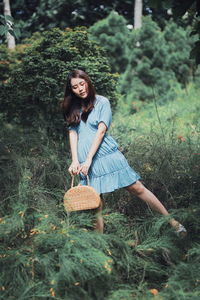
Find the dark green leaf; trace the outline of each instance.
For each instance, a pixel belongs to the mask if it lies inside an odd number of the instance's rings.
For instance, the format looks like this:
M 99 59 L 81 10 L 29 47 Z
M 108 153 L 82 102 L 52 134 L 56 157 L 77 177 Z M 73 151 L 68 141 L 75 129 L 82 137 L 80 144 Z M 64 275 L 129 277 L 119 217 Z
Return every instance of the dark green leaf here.
M 3 23 L 1 24 L 6 25 L 6 21 L 4 16 L 0 15 L 0 23 Z
M 18 39 L 20 37 L 21 33 L 20 29 L 18 28 L 14 28 L 13 32 L 14 32 L 15 37 Z
M 14 20 L 13 17 L 8 15 L 5 15 L 5 19 L 8 21 L 12 22 L 13 24 Z
M 6 35 L 7 31 L 8 31 L 7 26 L 0 25 L 0 36 L 2 36 Z

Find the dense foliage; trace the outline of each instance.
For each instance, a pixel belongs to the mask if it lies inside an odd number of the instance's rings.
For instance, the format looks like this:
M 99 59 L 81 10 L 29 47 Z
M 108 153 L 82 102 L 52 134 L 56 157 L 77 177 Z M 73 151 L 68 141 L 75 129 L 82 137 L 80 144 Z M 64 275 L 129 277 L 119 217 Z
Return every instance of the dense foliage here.
M 161 103 L 171 100 L 175 97 L 175 89 L 179 84 L 185 88 L 189 82 L 193 80 L 196 69 L 194 61 L 189 58 L 192 45 L 195 39 L 190 36 L 190 27 L 186 30 L 172 22 L 168 22 L 162 31 L 156 23 L 149 17 L 144 17 L 141 30 L 128 30 L 126 26 L 126 20 L 113 11 L 107 18 L 94 24 L 89 30 L 91 35 L 99 44 L 105 48 L 112 66 L 112 70 L 121 73 L 121 78 L 119 88 L 120 93 L 124 94 L 124 98 L 126 102 L 130 103 L 136 99 L 143 101 L 153 101 L 156 95 Z
M 1 271 L 0 278 L 2 299 L 60 299 L 108 300 L 155 299 L 154 293 L 158 293 L 157 299 L 183 300 L 198 299 L 200 295 L 199 278 L 200 267 L 199 256 L 199 211 L 198 196 L 200 191 L 199 178 L 199 124 L 198 113 L 200 108 L 195 96 L 199 91 L 191 86 L 187 95 L 180 91 L 173 106 L 166 104 L 158 109 L 161 128 L 155 108 L 151 105 L 141 108 L 134 119 L 123 112 L 116 113 L 111 131 L 129 162 L 142 176 L 144 182 L 163 202 L 173 215 L 188 228 L 188 237 L 182 240 L 173 232 L 166 219 L 147 209 L 145 204 L 128 195 L 122 190 L 106 195 L 104 216 L 105 224 L 105 234 L 101 235 L 93 232 L 93 224 L 95 215 L 90 212 L 74 213 L 67 215 L 64 210 L 62 198 L 65 188 L 70 187 L 70 179 L 66 172 L 67 166 L 70 162 L 70 156 L 65 143 L 55 142 L 46 135 L 42 128 L 38 130 L 24 128 L 20 125 L 1 122 L 1 177 L 0 181 L 2 204 L 1 202 L 0 240 Z
M 59 103 L 63 99 L 64 91 L 64 86 L 67 74 L 71 70 L 77 68 L 84 69 L 90 76 L 95 86 L 97 86 L 97 92 L 108 96 L 114 107 L 116 103 L 115 81 L 117 77 L 111 74 L 107 59 L 103 49 L 93 42 L 88 39 L 88 34 L 85 28 L 78 28 L 74 30 L 67 30 L 63 32 L 58 29 L 54 29 L 41 34 L 37 33 L 30 39 L 26 41 L 25 50 L 18 61 L 16 60 L 11 72 L 2 78 L 0 95 L 1 99 L 1 106 L 7 120 L 14 120 L 24 125 L 48 127 L 49 132 L 55 132 L 60 126 L 62 118 Z M 2 48 L 2 59 L 5 59 L 5 48 Z M 9 69 L 5 61 L 1 67 Z M 9 51 L 7 57 L 9 60 Z M 19 56 L 18 52 L 15 53 Z
M 104 19 L 99 21 L 89 28 L 89 31 L 91 34 L 92 39 L 94 39 L 106 50 L 113 72 L 117 72 L 120 73 L 124 72 L 127 66 L 128 62 L 128 46 L 129 30 L 128 30 L 125 18 L 124 18 L 114 11 L 112 11 L 108 17 Z
M 17 0 L 15 1 L 11 1 L 11 12 L 14 17 L 14 31 L 11 30 L 14 35 L 21 41 L 26 37 L 30 37 L 34 32 L 48 30 L 57 27 L 63 29 L 67 27 L 82 26 L 91 26 L 96 22 L 108 16 L 111 11 L 114 10 L 124 17 L 129 24 L 134 24 L 134 9 L 135 1 L 130 0 L 118 1 L 120 0 L 107 1 L 103 0 L 97 1 L 83 0 L 69 1 L 59 0 L 55 1 L 47 0 L 36 0 L 32 1 L 26 0 Z M 151 15 L 153 18 L 162 29 L 165 25 L 165 21 L 174 20 L 184 28 L 188 25 L 193 25 L 193 34 L 200 35 L 200 22 L 198 18 L 200 15 L 200 5 L 198 0 L 184 0 L 180 1 L 172 0 L 163 1 L 151 0 L 143 0 L 143 15 Z M 3 0 L 0 0 L 0 42 L 5 41 L 5 33 L 8 29 L 6 19 L 3 15 Z M 195 58 L 197 64 L 199 64 L 200 58 L 200 41 L 198 40 L 193 47 L 191 54 L 191 57 Z
M 130 101 L 135 99 L 139 99 L 143 101 L 152 101 L 156 95 L 161 103 L 167 100 L 172 100 L 175 95 L 174 93 L 174 89 L 177 84 L 181 84 L 184 88 L 192 78 L 195 69 L 193 61 L 189 59 L 189 55 L 191 48 L 192 40 L 189 36 L 189 31 L 185 31 L 172 22 L 168 23 L 163 31 L 161 31 L 156 23 L 152 21 L 150 17 L 144 18 L 143 26 L 141 30 L 132 32 L 129 42 L 129 50 L 128 54 L 129 58 L 129 63 L 126 70 L 121 79 L 121 91 L 125 96 L 126 101 Z
M 134 1 L 130 0 L 125 0 L 122 2 L 118 0 L 107 1 L 105 0 L 96 1 L 84 0 L 69 1 L 61 0 L 54 1 L 48 0 L 31 0 L 33 1 L 25 0 L 16 0 L 10 2 L 12 14 L 16 22 L 16 26 L 21 29 L 21 39 L 28 37 L 36 31 L 42 31 L 52 29 L 54 26 L 63 29 L 67 27 L 82 26 L 91 26 L 96 22 L 108 16 L 111 11 L 115 10 L 121 15 L 125 17 L 128 23 L 133 24 L 134 20 Z M 152 1 L 143 1 L 143 11 L 144 15 L 152 14 L 157 21 L 162 24 L 164 19 L 168 20 L 171 16 L 167 12 L 170 6 L 170 3 L 167 4 L 163 3 L 158 7 L 154 6 Z M 3 5 L 2 0 L 0 0 L 0 14 L 3 13 Z
M 0 189 L 1 197 L 0 220 L 0 299 L 41 300 L 55 299 L 60 300 L 144 300 L 152 299 L 165 300 L 199 300 L 200 296 L 199 276 L 200 270 L 199 204 L 200 182 L 200 155 L 199 90 L 197 73 L 196 84 L 192 82 L 194 66 L 189 57 L 191 42 L 188 32 L 169 22 L 163 31 L 149 18 L 144 18 L 144 25 L 141 30 L 131 32 L 127 30 L 125 20 L 113 12 L 108 18 L 94 25 L 90 31 L 96 41 L 101 36 L 100 44 L 91 40 L 85 27 L 79 27 L 62 31 L 58 28 L 40 33 L 35 33 L 31 38 L 26 40 L 13 52 L 8 51 L 4 46 L 0 46 L 0 103 L 1 107 L 0 124 L 1 128 L 0 137 Z M 67 214 L 63 206 L 63 193 L 70 187 L 71 179 L 67 171 L 71 158 L 66 136 L 66 131 L 62 132 L 63 121 L 59 105 L 63 97 L 64 84 L 67 72 L 76 67 L 85 69 L 90 75 L 98 93 L 108 96 L 115 110 L 113 121 L 110 131 L 130 164 L 141 175 L 143 184 L 154 192 L 174 217 L 188 229 L 188 235 L 183 239 L 175 233 L 168 223 L 169 219 L 151 211 L 145 204 L 123 190 L 118 190 L 105 196 L 105 207 L 103 213 L 105 224 L 105 234 L 98 234 L 92 230 L 97 212 L 83 212 Z M 32 15 L 38 2 L 38 14 L 48 16 L 44 21 L 51 27 L 52 16 L 47 7 L 51 1 L 30 1 L 26 12 L 22 10 L 22 14 Z M 127 49 L 123 49 L 108 27 L 112 24 L 122 28 L 123 35 L 119 35 L 120 44 L 125 44 Z M 118 75 L 110 72 L 110 61 L 114 71 L 125 70 L 118 82 Z M 69 1 L 56 1 L 55 6 L 72 3 Z M 111 50 L 119 48 L 119 57 Z M 12 4 L 22 4 L 28 2 L 19 0 Z M 102 41 L 106 42 L 106 51 L 102 49 Z M 32 17 L 41 22 L 37 14 Z

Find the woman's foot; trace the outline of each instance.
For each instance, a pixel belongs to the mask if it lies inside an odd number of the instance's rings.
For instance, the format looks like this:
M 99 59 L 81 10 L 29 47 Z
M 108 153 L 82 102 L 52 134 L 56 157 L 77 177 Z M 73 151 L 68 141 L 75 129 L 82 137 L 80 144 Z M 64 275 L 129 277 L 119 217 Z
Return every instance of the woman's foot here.
M 187 231 L 185 227 L 183 225 L 173 218 L 169 220 L 169 222 L 174 229 L 175 229 L 175 233 L 179 236 L 181 237 L 185 237 L 187 235 Z
M 187 231 L 185 227 L 181 224 L 179 222 L 179 224 L 175 232 L 178 236 L 183 237 L 185 237 L 187 235 Z

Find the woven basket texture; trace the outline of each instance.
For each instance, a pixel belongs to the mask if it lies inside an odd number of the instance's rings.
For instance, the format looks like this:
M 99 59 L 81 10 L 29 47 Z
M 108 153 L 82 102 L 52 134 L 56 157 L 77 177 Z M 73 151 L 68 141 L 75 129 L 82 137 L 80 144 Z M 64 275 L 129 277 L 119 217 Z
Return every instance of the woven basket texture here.
M 64 198 L 64 206 L 66 210 L 66 211 L 70 212 L 71 211 L 78 211 L 82 210 L 95 209 L 99 207 L 101 202 L 100 197 L 96 191 L 95 190 L 95 189 L 90 186 L 74 186 L 76 187 L 72 187 L 65 193 Z

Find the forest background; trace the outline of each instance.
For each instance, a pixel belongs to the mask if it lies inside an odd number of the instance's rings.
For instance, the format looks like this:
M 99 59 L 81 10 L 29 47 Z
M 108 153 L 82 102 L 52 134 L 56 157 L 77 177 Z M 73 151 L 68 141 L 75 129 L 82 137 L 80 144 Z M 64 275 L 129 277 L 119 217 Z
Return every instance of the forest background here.
M 0 33 L 1 37 L 0 52 L 0 97 L 1 149 L 0 166 L 1 170 L 0 251 L 0 299 L 18 299 L 115 300 L 148 299 L 199 300 L 200 294 L 199 195 L 200 190 L 199 171 L 200 166 L 199 127 L 200 98 L 199 45 L 199 1 L 137 1 L 39 0 L 17 0 L 9 2 L 13 18 L 4 16 L 5 1 L 0 1 Z M 113 111 L 113 120 L 110 133 L 117 141 L 130 164 L 141 175 L 143 183 L 156 194 L 173 216 L 187 227 L 188 235 L 183 239 L 175 234 L 168 223 L 168 219 L 153 212 L 143 203 L 123 190 L 105 195 L 105 207 L 103 212 L 106 232 L 102 235 L 93 231 L 94 213 L 84 212 L 67 214 L 63 207 L 63 193 L 70 186 L 71 180 L 67 170 L 71 160 L 67 132 L 60 108 L 67 72 L 75 68 L 82 68 L 90 75 L 98 93 L 109 97 Z M 10 48 L 8 40 L 14 36 Z M 137 3 L 140 7 L 137 13 Z

